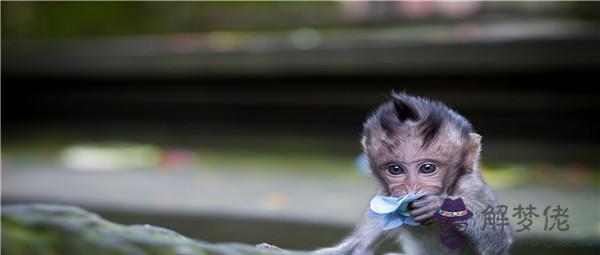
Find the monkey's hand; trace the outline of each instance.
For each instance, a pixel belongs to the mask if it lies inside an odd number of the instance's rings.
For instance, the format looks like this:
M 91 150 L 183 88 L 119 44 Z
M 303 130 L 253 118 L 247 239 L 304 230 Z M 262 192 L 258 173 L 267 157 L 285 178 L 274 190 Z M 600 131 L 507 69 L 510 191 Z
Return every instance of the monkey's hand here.
M 432 223 L 435 219 L 435 213 L 440 209 L 444 199 L 442 196 L 436 195 L 427 195 L 409 204 L 408 208 L 410 213 L 414 220 L 420 224 L 424 225 L 428 225 Z

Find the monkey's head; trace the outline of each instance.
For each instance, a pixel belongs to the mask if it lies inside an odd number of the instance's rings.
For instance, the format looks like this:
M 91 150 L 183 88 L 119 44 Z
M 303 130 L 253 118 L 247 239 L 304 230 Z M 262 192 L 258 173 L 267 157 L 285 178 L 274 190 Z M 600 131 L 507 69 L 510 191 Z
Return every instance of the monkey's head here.
M 402 196 L 410 192 L 432 195 L 439 195 L 453 192 L 453 187 L 458 177 L 475 169 L 479 155 L 481 137 L 473 131 L 470 123 L 463 117 L 440 102 L 433 101 L 400 93 L 394 93 L 389 101 L 380 106 L 367 120 L 364 124 L 363 137 L 361 141 L 364 150 L 368 158 L 371 170 L 381 183 L 388 195 Z

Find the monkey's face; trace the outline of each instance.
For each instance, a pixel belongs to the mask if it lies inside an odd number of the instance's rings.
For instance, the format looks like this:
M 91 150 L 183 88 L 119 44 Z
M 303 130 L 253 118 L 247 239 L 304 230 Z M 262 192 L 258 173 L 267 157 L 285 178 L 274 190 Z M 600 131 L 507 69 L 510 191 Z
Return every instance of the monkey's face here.
M 373 171 L 385 187 L 390 195 L 395 196 L 403 196 L 410 192 L 415 193 L 423 193 L 429 195 L 438 195 L 443 192 L 447 182 L 446 178 L 451 178 L 449 172 L 456 172 L 456 164 L 460 161 L 461 149 L 460 142 L 447 135 L 442 136 L 429 146 L 422 148 L 422 142 L 420 138 L 409 135 L 405 135 L 397 137 L 375 140 L 371 138 L 368 153 L 370 164 Z

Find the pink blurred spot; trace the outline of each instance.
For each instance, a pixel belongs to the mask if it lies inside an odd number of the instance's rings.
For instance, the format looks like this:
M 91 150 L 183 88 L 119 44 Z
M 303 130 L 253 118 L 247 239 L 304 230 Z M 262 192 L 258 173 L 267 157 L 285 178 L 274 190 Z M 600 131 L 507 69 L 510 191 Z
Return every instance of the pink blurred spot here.
M 165 168 L 170 169 L 179 169 L 188 167 L 193 164 L 196 160 L 196 153 L 188 150 L 182 149 L 170 149 L 164 151 L 161 165 Z

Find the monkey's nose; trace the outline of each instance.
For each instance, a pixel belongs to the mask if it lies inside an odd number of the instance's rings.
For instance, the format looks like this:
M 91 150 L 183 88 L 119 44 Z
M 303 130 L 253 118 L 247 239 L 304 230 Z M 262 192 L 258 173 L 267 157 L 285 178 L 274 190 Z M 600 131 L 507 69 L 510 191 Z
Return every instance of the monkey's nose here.
M 391 191 L 391 195 L 397 197 L 401 197 L 406 195 L 409 193 L 418 194 L 422 192 L 423 192 L 421 186 L 419 185 L 416 185 L 412 186 L 403 186 L 395 188 Z
M 410 191 L 406 190 L 398 190 L 394 192 L 392 192 L 392 196 L 397 197 L 402 197 L 407 195 Z
M 423 186 L 418 183 L 417 183 L 413 185 L 408 187 L 408 192 L 406 193 L 412 192 L 414 194 L 418 194 L 423 192 Z

